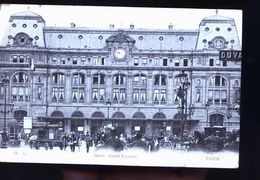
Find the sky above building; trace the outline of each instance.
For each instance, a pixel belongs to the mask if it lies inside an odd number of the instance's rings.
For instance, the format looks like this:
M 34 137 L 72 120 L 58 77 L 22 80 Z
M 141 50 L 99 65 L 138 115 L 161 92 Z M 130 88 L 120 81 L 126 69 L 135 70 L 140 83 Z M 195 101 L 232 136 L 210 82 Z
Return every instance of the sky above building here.
M 133 24 L 135 28 L 162 29 L 168 29 L 168 25 L 172 24 L 174 29 L 198 29 L 199 25 L 203 18 L 217 14 L 219 15 L 229 17 L 234 19 L 236 24 L 241 45 L 242 43 L 242 10 L 206 9 L 193 9 L 159 8 L 146 8 L 124 7 L 115 7 L 93 6 L 62 6 L 40 5 L 8 5 L 2 4 L 0 7 L 0 22 L 1 26 L 0 31 L 0 40 L 2 38 L 10 17 L 13 14 L 29 10 L 43 17 L 47 26 L 56 26 L 69 27 L 72 22 L 78 27 L 85 27 L 108 28 L 110 24 L 114 24 L 114 28 L 129 28 L 130 24 Z

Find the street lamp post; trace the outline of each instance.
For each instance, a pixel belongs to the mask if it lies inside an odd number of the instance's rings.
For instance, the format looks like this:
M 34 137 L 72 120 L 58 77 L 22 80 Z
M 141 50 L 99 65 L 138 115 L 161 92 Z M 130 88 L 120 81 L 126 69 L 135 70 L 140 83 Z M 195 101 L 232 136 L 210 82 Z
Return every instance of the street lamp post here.
M 206 127 L 210 126 L 209 125 L 208 120 L 208 109 L 210 105 L 208 101 L 205 106 L 206 106 Z
M 111 102 L 109 98 L 108 97 L 106 104 L 108 107 L 107 121 L 106 125 L 108 122 L 109 124 L 109 118 L 110 120 L 109 114 L 110 116 L 109 112 L 111 104 Z
M 181 135 L 182 137 L 185 130 L 186 126 L 187 114 L 187 91 L 190 86 L 190 83 L 188 79 L 188 75 L 182 69 L 182 72 L 175 77 L 180 79 L 181 84 L 178 89 L 177 95 L 181 100 Z
M 4 88 L 4 107 L 3 111 L 1 108 L 1 113 L 5 114 L 4 115 L 3 130 L 3 132 L 1 134 L 2 137 L 1 148 L 7 148 L 7 144 L 9 137 L 8 139 L 7 129 L 6 114 L 10 112 L 12 112 L 12 107 L 13 107 L 11 103 L 10 108 L 10 109 L 7 110 L 7 87 L 9 83 L 9 79 L 6 77 L 4 77 L 1 81 L 1 83 Z

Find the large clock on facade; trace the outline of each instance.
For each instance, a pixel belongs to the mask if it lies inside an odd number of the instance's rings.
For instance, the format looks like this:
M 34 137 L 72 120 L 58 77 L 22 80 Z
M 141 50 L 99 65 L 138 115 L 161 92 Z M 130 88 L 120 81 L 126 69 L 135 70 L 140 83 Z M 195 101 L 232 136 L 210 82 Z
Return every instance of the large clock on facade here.
M 119 60 L 123 60 L 126 56 L 126 50 L 122 48 L 118 48 L 114 50 L 114 57 Z

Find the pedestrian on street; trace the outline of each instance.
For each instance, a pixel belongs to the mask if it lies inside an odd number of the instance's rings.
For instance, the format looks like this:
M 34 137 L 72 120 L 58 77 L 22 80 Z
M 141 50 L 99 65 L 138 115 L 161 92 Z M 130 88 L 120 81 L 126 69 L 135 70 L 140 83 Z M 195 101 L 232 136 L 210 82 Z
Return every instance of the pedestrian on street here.
M 88 133 L 87 131 L 85 140 L 86 144 L 86 152 L 89 153 L 89 148 L 92 144 L 92 139 L 90 135 L 89 136 L 89 131 Z
M 75 147 L 77 143 L 77 140 L 75 135 L 74 132 L 71 132 L 69 140 L 70 148 L 71 148 L 71 152 L 75 152 Z

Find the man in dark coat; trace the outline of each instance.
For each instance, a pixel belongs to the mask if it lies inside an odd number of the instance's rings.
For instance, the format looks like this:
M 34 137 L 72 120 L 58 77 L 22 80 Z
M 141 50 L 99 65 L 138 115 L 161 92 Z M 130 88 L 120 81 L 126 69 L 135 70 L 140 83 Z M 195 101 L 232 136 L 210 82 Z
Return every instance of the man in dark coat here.
M 85 140 L 86 144 L 86 150 L 88 154 L 89 152 L 89 148 L 92 144 L 92 139 L 90 135 L 89 136 L 89 132 L 87 132 Z

